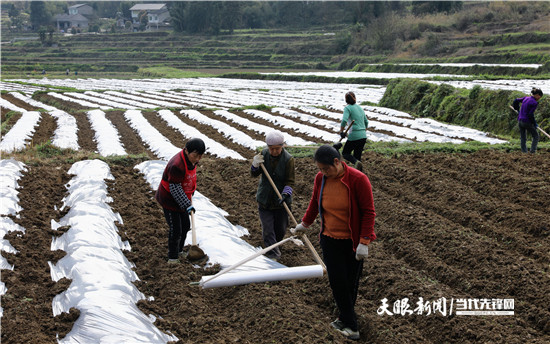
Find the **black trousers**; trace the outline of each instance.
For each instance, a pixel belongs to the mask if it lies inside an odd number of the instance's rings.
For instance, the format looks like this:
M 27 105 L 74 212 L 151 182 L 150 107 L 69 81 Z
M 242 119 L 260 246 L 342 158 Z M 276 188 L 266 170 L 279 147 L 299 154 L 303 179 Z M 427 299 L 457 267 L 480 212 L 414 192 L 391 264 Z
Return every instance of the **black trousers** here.
M 351 239 L 334 239 L 322 234 L 320 242 L 323 254 L 323 259 L 326 266 L 330 285 L 336 303 L 339 311 L 339 319 L 348 327 L 354 331 L 358 331 L 357 317 L 354 309 L 357 297 L 359 282 L 363 267 L 363 261 L 357 261 L 355 258 L 355 253 L 353 249 L 353 243 Z
M 265 247 L 268 247 L 282 240 L 283 239 L 287 229 L 289 220 L 288 215 L 285 209 L 267 210 L 259 207 L 259 212 L 262 229 L 262 235 Z M 273 257 L 279 258 L 281 254 L 280 246 L 275 248 L 267 253 L 267 254 Z
M 168 240 L 168 259 L 177 259 L 184 246 L 187 234 L 190 229 L 190 220 L 189 215 L 185 212 L 179 212 L 173 211 L 163 208 L 164 212 L 165 218 L 169 227 Z
M 365 143 L 366 143 L 366 138 L 351 141 L 347 140 L 343 148 L 342 156 L 347 160 L 354 164 L 358 161 L 361 161 L 361 157 Z

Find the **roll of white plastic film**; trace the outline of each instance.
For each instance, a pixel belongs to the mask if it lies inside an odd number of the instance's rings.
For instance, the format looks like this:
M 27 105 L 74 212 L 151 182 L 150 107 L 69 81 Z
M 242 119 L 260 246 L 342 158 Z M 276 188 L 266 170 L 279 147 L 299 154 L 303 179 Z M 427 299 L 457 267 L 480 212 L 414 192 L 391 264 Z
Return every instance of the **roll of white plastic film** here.
M 312 265 L 308 266 L 304 266 L 285 268 L 262 270 L 241 272 L 229 273 L 220 276 L 213 279 L 211 278 L 214 276 L 203 276 L 200 281 L 199 285 L 204 289 L 240 285 L 254 283 L 259 283 L 271 281 L 277 281 L 301 279 L 314 278 L 323 276 L 323 269 L 321 265 Z

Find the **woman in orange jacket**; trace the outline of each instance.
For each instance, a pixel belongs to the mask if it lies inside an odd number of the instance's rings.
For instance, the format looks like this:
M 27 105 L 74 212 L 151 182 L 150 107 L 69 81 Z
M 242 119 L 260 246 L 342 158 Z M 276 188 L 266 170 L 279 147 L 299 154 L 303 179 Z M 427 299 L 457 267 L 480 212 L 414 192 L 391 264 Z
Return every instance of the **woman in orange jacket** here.
M 316 151 L 314 159 L 320 171 L 315 177 L 312 196 L 309 205 L 301 223 L 295 228 L 290 231 L 294 234 L 304 234 L 319 214 L 321 219 L 320 242 L 332 292 L 340 313 L 338 319 L 332 322 L 331 326 L 348 338 L 356 340 L 360 337 L 358 329 L 357 318 L 354 309 L 364 260 L 368 255 L 368 245 L 376 239 L 374 229 L 375 211 L 371 184 L 367 176 L 356 169 L 347 166 L 342 160 L 340 153 L 333 146 L 323 145 Z

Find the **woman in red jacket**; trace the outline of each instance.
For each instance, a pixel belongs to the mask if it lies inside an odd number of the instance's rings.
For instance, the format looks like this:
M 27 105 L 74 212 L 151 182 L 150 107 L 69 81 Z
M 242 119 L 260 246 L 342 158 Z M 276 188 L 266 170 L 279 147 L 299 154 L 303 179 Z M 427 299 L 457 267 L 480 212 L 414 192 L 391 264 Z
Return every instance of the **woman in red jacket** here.
M 323 145 L 316 151 L 314 159 L 320 171 L 315 177 L 312 196 L 309 205 L 301 223 L 295 229 L 290 230 L 294 234 L 305 233 L 306 229 L 314 222 L 319 213 L 321 222 L 320 242 L 332 292 L 340 313 L 338 319 L 332 322 L 331 326 L 348 338 L 358 340 L 360 336 L 358 330 L 357 317 L 354 310 L 363 263 L 368 254 L 368 245 L 376 239 L 374 228 L 375 212 L 371 185 L 367 175 L 345 164 L 342 160 L 339 152 L 333 146 Z
M 169 228 L 168 239 L 168 263 L 179 263 L 179 256 L 186 257 L 183 249 L 187 234 L 190 229 L 190 214 L 196 212 L 192 204 L 192 195 L 196 189 L 197 181 L 196 167 L 206 150 L 205 143 L 200 138 L 193 138 L 187 142 L 184 149 L 171 158 L 164 170 L 160 184 L 155 195 L 158 202 L 163 208 L 164 214 Z

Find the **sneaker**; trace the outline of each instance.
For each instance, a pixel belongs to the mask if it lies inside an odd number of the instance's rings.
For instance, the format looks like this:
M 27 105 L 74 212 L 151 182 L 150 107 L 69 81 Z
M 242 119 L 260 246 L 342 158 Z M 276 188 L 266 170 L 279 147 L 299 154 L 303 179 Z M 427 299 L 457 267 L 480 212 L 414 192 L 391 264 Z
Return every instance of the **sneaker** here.
M 337 319 L 330 323 L 331 327 L 337 330 L 342 330 L 345 326 L 343 322 L 339 319 Z
M 357 160 L 354 166 L 356 169 L 362 172 L 363 170 L 363 166 L 361 162 L 361 161 L 358 160 L 358 162 Z
M 337 331 L 339 332 L 345 336 L 347 338 L 353 340 L 359 340 L 360 338 L 360 336 L 359 331 L 354 331 L 349 328 L 350 327 L 346 327 Z
M 270 259 L 274 261 L 278 261 L 280 258 L 280 256 L 275 253 L 274 253 L 271 251 L 270 251 L 266 253 L 265 256 Z
M 170 264 L 180 264 L 180 260 L 178 259 L 168 259 L 167 263 Z
M 185 259 L 185 257 L 186 259 L 188 255 L 188 251 L 183 251 L 179 252 L 179 258 Z

